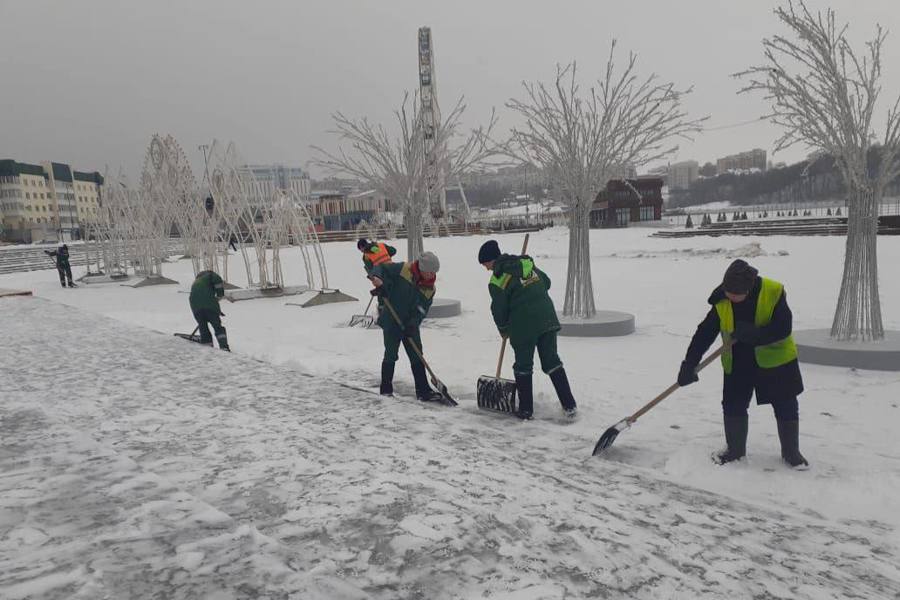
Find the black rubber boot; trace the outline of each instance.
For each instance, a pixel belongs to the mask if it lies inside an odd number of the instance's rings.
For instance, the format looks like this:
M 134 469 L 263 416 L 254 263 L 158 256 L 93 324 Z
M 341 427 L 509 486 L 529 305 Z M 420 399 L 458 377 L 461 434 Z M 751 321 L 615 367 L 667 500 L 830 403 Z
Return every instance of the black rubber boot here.
M 784 461 L 793 468 L 800 470 L 805 470 L 809 468 L 809 463 L 799 451 L 799 420 L 788 421 L 778 420 L 777 425 L 778 432 L 781 448 L 781 454 Z
M 564 368 L 559 368 L 551 373 L 550 377 L 560 402 L 565 413 L 569 418 L 574 418 L 577 413 L 577 407 L 576 402 L 570 388 L 569 382 Z
M 380 395 L 393 396 L 393 384 L 392 384 L 396 362 L 383 361 L 381 367 L 381 374 Z
M 220 349 L 226 351 L 230 352 L 230 348 L 228 343 L 226 329 L 222 327 L 221 331 L 215 335 L 218 342 Z
M 724 415 L 724 426 L 727 448 L 713 456 L 714 461 L 721 465 L 742 459 L 746 454 L 746 443 L 748 432 L 748 416 L 732 416 Z
M 440 401 L 442 398 L 441 394 L 430 387 L 428 381 L 425 366 L 420 362 L 411 365 L 411 368 L 415 384 L 416 395 L 417 399 L 424 402 L 433 401 Z
M 520 420 L 528 420 L 532 419 L 533 413 L 533 391 L 532 374 L 520 374 L 516 373 L 515 378 L 518 396 L 518 408 L 515 414 Z

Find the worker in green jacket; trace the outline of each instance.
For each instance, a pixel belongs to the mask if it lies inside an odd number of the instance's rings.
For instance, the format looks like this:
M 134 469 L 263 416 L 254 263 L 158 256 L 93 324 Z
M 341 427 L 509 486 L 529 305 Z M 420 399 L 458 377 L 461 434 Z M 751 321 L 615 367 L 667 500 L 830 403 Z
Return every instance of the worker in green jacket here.
M 533 389 L 532 378 L 535 348 L 537 349 L 543 371 L 549 375 L 565 414 L 570 418 L 575 418 L 577 411 L 576 402 L 572 394 L 567 376 L 557 352 L 557 336 L 560 326 L 553 302 L 548 293 L 551 283 L 549 277 L 535 266 L 532 257 L 502 254 L 497 241 L 491 240 L 481 246 L 477 259 L 492 275 L 488 286 L 491 299 L 491 313 L 501 336 L 508 337 L 515 354 L 514 373 L 519 399 L 518 418 L 525 420 L 531 419 L 533 414 Z
M 383 263 L 373 267 L 369 278 L 375 286 L 371 293 L 389 301 L 400 321 L 395 319 L 390 310 L 382 311 L 377 322 L 383 331 L 384 354 L 381 369 L 380 394 L 392 395 L 395 364 L 399 356 L 399 347 L 402 342 L 409 360 L 415 384 L 416 396 L 420 401 L 438 401 L 442 399 L 441 394 L 430 387 L 424 365 L 410 344 L 410 340 L 422 351 L 420 325 L 432 304 L 435 292 L 436 274 L 440 266 L 438 257 L 430 252 L 424 252 L 416 261 L 400 263 Z
M 220 317 L 225 315 L 220 309 L 219 298 L 224 297 L 224 282 L 218 274 L 212 271 L 201 271 L 196 277 L 191 288 L 189 299 L 191 309 L 200 331 L 200 343 L 213 346 L 212 336 L 208 325 L 212 325 L 220 349 L 230 351 L 225 328 L 221 323 Z

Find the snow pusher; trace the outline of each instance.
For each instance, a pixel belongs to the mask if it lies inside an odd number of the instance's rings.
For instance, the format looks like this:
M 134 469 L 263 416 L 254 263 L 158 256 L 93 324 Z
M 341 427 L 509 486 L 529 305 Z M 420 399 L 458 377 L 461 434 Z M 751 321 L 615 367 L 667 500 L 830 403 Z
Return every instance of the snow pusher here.
M 502 368 L 503 360 L 508 338 L 504 337 L 502 341 L 500 353 L 495 376 L 482 375 L 477 381 L 477 406 L 482 409 L 505 413 L 514 414 L 517 409 L 517 389 L 515 380 L 504 379 L 500 377 Z M 521 255 L 526 254 L 530 234 L 525 234 Z
M 193 342 L 200 343 L 200 338 L 198 334 L 199 328 L 199 324 L 191 334 L 179 333 L 174 333 L 173 335 L 180 338 Z
M 413 340 L 414 339 L 406 337 L 406 341 L 420 359 L 430 376 L 431 382 L 442 397 L 442 403 L 448 406 L 457 406 L 458 404 L 450 395 L 447 386 L 439 380 L 432 370 L 425 358 L 421 350 Z M 399 327 L 403 330 L 403 324 L 389 299 L 383 297 L 384 305 L 388 310 Z
M 681 387 L 677 382 L 668 388 L 632 415 L 625 418 L 620 421 L 606 430 L 599 439 L 593 450 L 592 455 L 597 456 L 613 444 L 619 434 L 623 431 L 631 427 L 638 419 Z M 713 352 L 699 364 L 695 371 L 698 373 L 707 366 L 714 361 L 722 354 L 727 346 L 723 345 Z
M 374 318 L 368 314 L 372 303 L 375 297 L 370 295 L 370 299 L 363 314 L 356 314 L 352 315 L 349 323 L 349 327 L 360 325 L 364 328 L 371 328 L 374 324 Z

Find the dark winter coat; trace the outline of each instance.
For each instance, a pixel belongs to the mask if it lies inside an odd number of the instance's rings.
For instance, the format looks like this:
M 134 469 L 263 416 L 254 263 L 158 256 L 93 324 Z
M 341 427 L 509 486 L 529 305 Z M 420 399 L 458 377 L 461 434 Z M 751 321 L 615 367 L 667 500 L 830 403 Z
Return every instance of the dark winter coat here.
M 772 397 L 797 396 L 804 390 L 798 360 L 770 369 L 762 369 L 757 366 L 754 346 L 735 340 L 733 347 L 733 366 L 731 375 L 725 375 L 725 388 L 756 386 L 758 403 L 768 403 Z M 721 332 L 719 317 L 714 305 L 725 298 L 725 293 L 720 286 L 714 289 L 708 300 L 711 308 L 703 321 L 699 324 L 690 344 L 685 359 L 690 365 L 697 365 Z M 782 293 L 773 313 L 771 322 L 766 326 L 760 328 L 760 335 L 757 345 L 767 345 L 783 339 L 792 334 L 792 314 L 786 299 L 786 293 Z M 747 298 L 741 303 L 732 303 L 735 323 L 744 322 L 753 327 L 755 320 L 756 308 L 761 286 L 761 278 L 758 277 Z
M 403 263 L 389 263 L 375 266 L 372 270 L 371 276 L 377 277 L 383 281 L 384 298 L 388 299 L 400 318 L 402 326 L 398 325 L 388 309 L 382 310 L 377 322 L 386 331 L 398 336 L 402 335 L 403 327 L 418 327 L 427 314 L 432 304 L 435 291 L 434 287 L 426 287 L 420 286 L 412 268 L 412 263 Z
M 495 260 L 491 279 L 488 287 L 491 298 L 491 311 L 496 325 L 501 334 L 509 336 L 513 345 L 521 340 L 534 339 L 546 332 L 559 330 L 560 326 L 552 300 L 548 292 L 552 283 L 548 276 L 535 266 L 532 257 L 503 254 Z
M 224 297 L 224 283 L 221 277 L 216 273 L 212 271 L 202 271 L 197 276 L 191 288 L 189 300 L 192 311 L 206 310 L 213 311 L 217 314 L 221 313 L 219 302 L 219 298 Z
M 66 246 L 62 246 L 55 251 L 45 251 L 49 256 L 54 257 L 56 261 L 56 265 L 58 269 L 63 269 L 70 266 L 69 250 Z

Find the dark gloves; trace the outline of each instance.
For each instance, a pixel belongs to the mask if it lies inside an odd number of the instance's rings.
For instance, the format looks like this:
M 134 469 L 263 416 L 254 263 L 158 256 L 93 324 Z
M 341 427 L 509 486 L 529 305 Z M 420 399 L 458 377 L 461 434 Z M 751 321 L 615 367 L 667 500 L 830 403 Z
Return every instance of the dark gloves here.
M 691 384 L 699 380 L 696 370 L 697 364 L 686 360 L 681 362 L 681 366 L 677 378 L 678 385 L 683 387 Z
M 370 290 L 370 295 L 373 296 L 384 296 L 385 294 L 383 287 L 377 287 Z
M 49 256 L 52 256 L 52 252 L 47 250 L 43 250 L 43 252 Z
M 752 346 L 758 345 L 761 335 L 760 329 L 747 322 L 739 321 L 735 323 L 735 328 L 733 336 L 739 342 Z
M 413 337 L 418 333 L 418 325 L 406 325 L 403 330 L 403 335 L 408 338 Z

